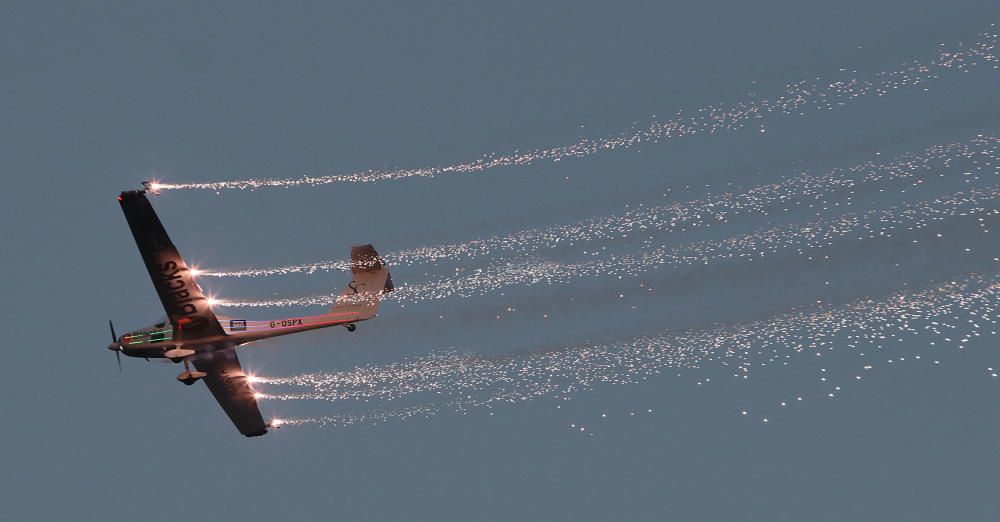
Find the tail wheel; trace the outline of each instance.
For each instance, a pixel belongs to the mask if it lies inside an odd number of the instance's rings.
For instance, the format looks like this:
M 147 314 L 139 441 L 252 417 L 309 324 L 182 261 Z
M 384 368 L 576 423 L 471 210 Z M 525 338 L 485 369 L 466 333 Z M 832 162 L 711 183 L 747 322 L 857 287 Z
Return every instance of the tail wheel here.
M 356 329 L 356 325 L 353 323 L 349 323 L 345 325 L 345 328 L 350 332 L 354 332 Z

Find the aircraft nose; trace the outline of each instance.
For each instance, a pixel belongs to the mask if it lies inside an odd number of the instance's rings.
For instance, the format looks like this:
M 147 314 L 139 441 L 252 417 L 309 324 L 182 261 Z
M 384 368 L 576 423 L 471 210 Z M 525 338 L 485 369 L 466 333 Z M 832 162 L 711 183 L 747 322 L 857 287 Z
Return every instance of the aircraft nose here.
M 119 343 L 110 343 L 107 348 L 112 351 L 120 351 L 121 347 Z

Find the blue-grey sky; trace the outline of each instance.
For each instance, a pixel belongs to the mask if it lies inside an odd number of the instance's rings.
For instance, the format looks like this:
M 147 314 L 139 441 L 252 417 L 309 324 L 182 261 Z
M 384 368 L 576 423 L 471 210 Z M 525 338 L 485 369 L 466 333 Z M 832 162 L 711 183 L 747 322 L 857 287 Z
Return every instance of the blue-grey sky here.
M 114 196 L 152 177 L 172 183 L 332 174 L 445 165 L 610 136 L 701 108 L 779 97 L 794 82 L 872 79 L 977 40 L 1000 20 L 996 2 L 543 3 L 293 3 L 6 2 L 0 8 L 0 166 L 3 180 L 2 321 L 4 358 L 1 520 L 265 520 L 996 520 L 998 447 L 996 338 L 987 332 L 999 304 L 995 297 L 942 314 L 961 326 L 982 321 L 983 333 L 960 345 L 923 330 L 869 345 L 842 334 L 800 353 L 776 333 L 771 345 L 754 345 L 749 379 L 717 360 L 677 369 L 664 365 L 646 379 L 486 407 L 440 407 L 436 415 L 401 419 L 394 408 L 446 402 L 433 394 L 372 403 L 262 400 L 264 416 L 311 418 L 351 411 L 389 417 L 348 427 L 290 426 L 254 440 L 239 436 L 202 384 L 187 388 L 174 381 L 178 367 L 128 358 L 119 374 L 107 346 L 109 317 L 120 332 L 150 324 L 163 315 Z M 169 190 L 152 202 L 187 261 L 209 268 L 263 267 L 343 258 L 352 244 L 373 242 L 383 253 L 488 238 L 753 188 L 809 172 L 821 173 L 1000 132 L 999 78 L 995 61 L 853 100 L 830 109 L 768 115 L 739 129 L 688 136 L 575 158 L 431 178 L 246 191 Z M 268 377 L 386 367 L 402 361 L 483 356 L 514 362 L 575 347 L 623 343 L 636 337 L 758 323 L 818 304 L 840 309 L 859 299 L 883 300 L 895 292 L 926 288 L 974 272 L 991 275 L 1000 252 L 989 198 L 970 216 L 958 216 L 862 243 L 832 240 L 811 259 L 790 249 L 754 260 L 681 268 L 666 265 L 622 276 L 600 273 L 419 303 L 387 302 L 380 317 L 350 334 L 338 328 L 264 343 L 240 351 L 244 367 Z M 591 241 L 536 254 L 550 261 L 575 262 L 700 241 L 712 245 L 735 236 L 857 210 L 883 210 L 994 184 L 996 162 L 964 176 L 965 162 L 930 171 L 910 188 L 842 194 L 767 216 L 736 216 L 706 229 Z M 201 284 L 221 298 L 245 299 L 330 294 L 346 284 L 345 274 L 336 271 L 274 278 L 205 278 Z M 395 268 L 392 277 L 401 288 L 489 267 L 492 262 L 537 263 L 539 259 L 500 253 Z M 254 318 L 296 315 L 299 309 L 230 309 L 223 313 Z M 464 388 L 455 378 L 441 377 L 443 396 Z M 487 377 L 474 391 L 488 396 L 502 381 Z M 576 360 L 568 367 L 583 374 L 596 366 Z M 776 405 L 805 396 L 793 409 Z

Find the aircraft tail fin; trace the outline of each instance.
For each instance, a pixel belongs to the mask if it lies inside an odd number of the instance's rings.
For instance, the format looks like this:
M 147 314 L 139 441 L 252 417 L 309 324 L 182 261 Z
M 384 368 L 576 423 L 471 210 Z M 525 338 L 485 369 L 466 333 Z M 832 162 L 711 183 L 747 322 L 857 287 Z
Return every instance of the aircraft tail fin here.
M 376 316 L 382 295 L 394 289 L 390 274 L 383 261 L 371 244 L 351 247 L 351 264 L 352 280 L 337 298 L 337 303 L 330 309 L 331 313 L 353 312 L 358 314 L 358 321 L 370 319 Z

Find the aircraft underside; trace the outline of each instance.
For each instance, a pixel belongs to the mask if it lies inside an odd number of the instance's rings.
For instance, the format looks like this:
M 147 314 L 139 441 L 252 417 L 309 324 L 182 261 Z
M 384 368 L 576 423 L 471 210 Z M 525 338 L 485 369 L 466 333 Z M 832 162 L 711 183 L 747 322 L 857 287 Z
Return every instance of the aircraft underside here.
M 122 192 L 118 199 L 154 286 L 168 317 L 158 324 L 117 337 L 111 324 L 112 343 L 107 347 L 119 355 L 149 359 L 166 359 L 185 365 L 177 380 L 189 386 L 203 380 L 239 432 L 249 437 L 264 435 L 270 425 L 265 423 L 257 406 L 256 395 L 236 356 L 236 348 L 258 340 L 338 325 L 354 332 L 356 322 L 375 318 L 382 295 L 393 290 L 391 278 L 382 260 L 371 245 L 352 246 L 351 257 L 352 280 L 337 298 L 337 303 L 325 314 L 264 321 L 222 318 L 215 314 L 210 300 L 197 282 L 196 273 L 188 267 L 169 238 L 143 190 Z

